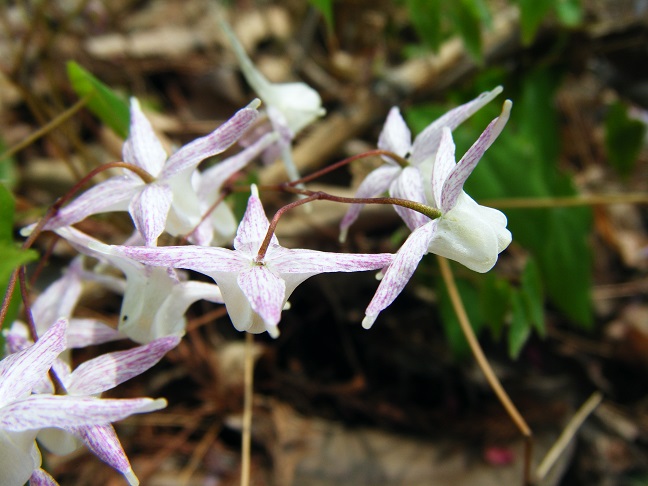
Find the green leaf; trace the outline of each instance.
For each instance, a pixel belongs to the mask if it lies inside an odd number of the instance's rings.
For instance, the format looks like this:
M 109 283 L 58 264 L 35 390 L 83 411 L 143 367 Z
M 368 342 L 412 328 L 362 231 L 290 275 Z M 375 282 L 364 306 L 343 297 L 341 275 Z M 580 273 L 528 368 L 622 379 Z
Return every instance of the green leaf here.
M 310 4 L 314 6 L 323 16 L 328 27 L 329 31 L 333 31 L 334 25 L 333 4 L 333 0 L 309 0 Z
M 522 295 L 518 290 L 512 293 L 511 303 L 512 301 L 512 318 L 508 333 L 509 355 L 512 359 L 517 359 L 522 349 L 530 336 L 531 327 L 528 321 L 526 310 Z
M 438 279 L 439 307 L 443 327 L 453 355 L 458 359 L 463 359 L 470 355 L 470 348 L 460 325 L 445 285 L 442 279 Z M 482 329 L 482 321 L 479 310 L 479 295 L 477 289 L 466 280 L 457 278 L 456 283 L 458 289 L 472 327 L 476 334 Z
M 541 337 L 545 337 L 546 333 L 544 306 L 544 295 L 542 287 L 542 282 L 539 268 L 534 258 L 529 258 L 521 276 L 521 287 L 520 292 L 525 306 L 527 317 L 530 323 L 536 330 Z
M 481 18 L 481 12 L 476 2 L 472 0 L 456 0 L 448 4 L 452 7 L 450 12 L 453 20 L 453 24 L 457 29 L 466 49 L 473 58 L 478 61 L 482 60 Z
M 128 103 L 120 96 L 75 62 L 70 60 L 67 65 L 68 76 L 74 90 L 79 97 L 91 96 L 87 106 L 100 120 L 112 129 L 116 133 L 123 138 L 127 138 L 129 131 L 129 126 L 130 116 Z
M 7 157 L 0 160 L 0 184 L 4 184 L 9 188 L 13 188 L 16 186 L 18 179 L 18 172 L 16 168 L 16 163 L 14 157 Z M 0 136 L 0 154 L 4 153 L 8 148 L 3 140 Z
M 646 133 L 646 127 L 642 122 L 629 118 L 626 106 L 622 103 L 618 101 L 611 105 L 608 111 L 605 123 L 605 141 L 608 157 L 610 162 L 617 172 L 623 177 L 628 177 L 631 173 L 638 158 L 641 150 Z
M 566 26 L 571 27 L 575 27 L 581 24 L 583 20 L 583 12 L 580 0 L 558 0 L 556 6 L 556 12 L 561 23 Z
M 8 243 L 13 241 L 13 225 L 15 205 L 14 199 L 10 191 L 4 184 L 0 183 L 0 243 Z
M 508 281 L 491 272 L 485 275 L 483 284 L 479 293 L 481 315 L 483 321 L 489 328 L 494 338 L 499 340 L 510 306 L 512 288 Z
M 441 0 L 407 0 L 406 2 L 409 12 L 410 19 L 415 30 L 419 37 L 427 44 L 431 47 L 433 51 L 437 52 L 441 44 L 443 38 L 441 29 L 442 5 Z
M 520 22 L 522 34 L 522 42 L 527 45 L 532 42 L 542 22 L 554 5 L 555 0 L 518 0 L 520 8 Z

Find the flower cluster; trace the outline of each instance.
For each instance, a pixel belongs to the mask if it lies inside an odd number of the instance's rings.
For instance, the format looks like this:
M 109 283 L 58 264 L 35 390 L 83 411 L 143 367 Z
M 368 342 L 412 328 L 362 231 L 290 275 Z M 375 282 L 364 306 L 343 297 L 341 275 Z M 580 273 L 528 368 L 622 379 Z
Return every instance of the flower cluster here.
M 411 234 L 396 254 L 335 253 L 282 247 L 274 233 L 277 217 L 270 223 L 263 207 L 258 188 L 252 184 L 246 212 L 238 225 L 220 191 L 228 179 L 259 156 L 282 154 L 293 184 L 289 188 L 301 187 L 298 174 L 290 164 L 290 149 L 295 136 L 324 113 L 319 95 L 304 83 L 271 84 L 258 72 L 229 28 L 225 26 L 243 73 L 264 104 L 271 127 L 259 136 L 250 136 L 249 130 L 259 116 L 260 100 L 254 100 L 210 134 L 186 145 L 169 156 L 135 98 L 130 101 L 130 134 L 123 147 L 123 173 L 95 185 L 44 222 L 43 229 L 54 231 L 81 254 L 31 306 L 32 326 L 16 320 L 5 333 L 8 355 L 0 364 L 0 470 L 12 472 L 2 484 L 56 484 L 40 467 L 40 454 L 35 441 L 57 453 L 68 453 L 83 444 L 134 484 L 138 483 L 111 423 L 129 415 L 163 408 L 165 401 L 148 399 L 108 400 L 99 395 L 151 367 L 179 342 L 185 332 L 187 308 L 200 299 L 224 305 L 236 330 L 278 337 L 282 311 L 298 285 L 311 276 L 331 272 L 381 271 L 383 278 L 366 310 L 363 326 L 367 329 L 404 288 L 424 254 L 432 253 L 453 259 L 478 272 L 489 271 L 512 239 L 503 213 L 479 205 L 463 191 L 465 181 L 506 124 L 512 103 L 508 102 L 463 157 L 456 163 L 451 131 L 501 92 L 499 87 L 451 111 L 427 127 L 414 141 L 397 107 L 391 109 L 377 145 L 385 153 L 384 164 L 366 177 L 340 226 L 342 239 L 368 199 L 388 193 Z M 94 319 L 74 318 L 74 308 L 88 280 L 124 295 L 117 329 Z M 94 214 L 127 210 L 134 223 L 134 234 L 120 245 L 108 245 L 71 226 Z M 70 349 L 126 338 L 140 344 L 126 351 L 106 354 L 70 369 Z M 201 161 L 223 152 L 247 137 L 240 151 L 205 170 L 198 169 Z M 191 245 L 157 246 L 161 234 L 185 237 Z M 209 276 L 215 283 L 191 281 L 183 270 L 191 270 Z M 304 196 L 313 195 L 306 189 L 294 190 Z M 116 277 L 109 269 L 118 269 L 124 277 Z

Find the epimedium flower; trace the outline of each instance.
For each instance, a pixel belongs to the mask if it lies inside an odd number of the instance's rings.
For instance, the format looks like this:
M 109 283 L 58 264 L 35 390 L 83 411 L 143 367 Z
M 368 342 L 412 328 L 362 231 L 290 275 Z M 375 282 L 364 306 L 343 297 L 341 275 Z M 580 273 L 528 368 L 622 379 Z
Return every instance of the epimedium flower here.
M 312 88 L 303 82 L 271 83 L 254 65 L 241 44 L 229 26 L 224 20 L 219 23 L 230 41 L 244 77 L 257 95 L 262 100 L 266 107 L 267 114 L 274 131 L 278 136 L 277 145 L 285 164 L 287 173 L 291 180 L 299 179 L 299 175 L 292 159 L 290 149 L 292 141 L 299 132 L 325 114 L 320 95 Z
M 408 166 L 404 167 L 389 157 L 383 156 L 384 164 L 370 172 L 357 189 L 355 197 L 360 198 L 376 197 L 388 191 L 391 197 L 407 199 L 408 194 L 401 189 L 409 185 L 403 182 L 408 179 L 405 169 L 411 167 L 419 168 L 421 172 L 428 175 L 438 149 L 444 126 L 453 130 L 502 92 L 503 88 L 499 86 L 489 92 L 485 92 L 474 99 L 449 111 L 426 127 L 412 142 L 411 133 L 397 107 L 391 108 L 379 137 L 377 145 L 379 149 L 389 151 L 407 161 Z M 349 228 L 358 217 L 364 204 L 352 204 L 340 224 L 340 240 L 344 242 Z M 398 207 L 394 208 L 399 211 Z
M 98 276 L 98 280 L 124 295 L 119 319 L 118 332 L 138 343 L 148 343 L 158 338 L 172 335 L 181 336 L 185 333 L 186 319 L 184 315 L 191 304 L 201 299 L 208 300 L 215 303 L 223 303 L 219 288 L 215 285 L 204 282 L 183 280 L 174 269 L 147 265 L 129 258 L 107 245 L 72 227 L 59 228 L 56 232 L 83 254 L 96 258 L 120 269 L 126 276 L 126 280 Z
M 222 152 L 236 142 L 257 118 L 260 101 L 256 99 L 207 136 L 197 139 L 181 148 L 169 157 L 140 108 L 138 100 L 131 98 L 131 113 L 130 134 L 123 147 L 123 157 L 124 161 L 140 168 L 152 176 L 153 181 L 146 181 L 129 170 L 125 170 L 123 175 L 113 177 L 92 187 L 58 212 L 43 228 L 51 230 L 76 223 L 93 214 L 116 211 L 128 211 L 147 245 L 154 246 L 161 233 L 165 230 L 173 236 L 189 233 L 200 223 L 202 217 L 198 197 L 193 185 L 192 178 L 196 168 L 203 160 Z M 209 227 L 195 231 L 192 236 L 194 241 L 207 244 L 213 239 Z
M 233 250 L 217 247 L 183 246 L 155 248 L 122 246 L 114 247 L 114 251 L 148 265 L 155 265 L 193 270 L 213 278 L 219 287 L 229 315 L 236 329 L 253 333 L 267 332 L 276 338 L 282 309 L 295 288 L 306 279 L 317 274 L 331 272 L 351 272 L 380 269 L 391 263 L 393 254 L 341 254 L 302 249 L 290 249 L 282 247 L 274 234 L 264 255 L 260 258 L 258 253 L 269 227 L 269 223 L 258 195 L 257 187 L 253 185 L 245 214 L 238 228 Z
M 149 398 L 127 399 L 105 399 L 83 396 L 32 394 L 33 389 L 40 384 L 60 353 L 66 348 L 66 319 L 58 319 L 36 343 L 3 359 L 0 363 L 0 469 L 4 486 L 21 486 L 34 474 L 34 482 L 48 480 L 48 475 L 40 472 L 41 456 L 34 440 L 41 429 L 50 427 L 69 428 L 99 425 L 104 426 L 133 414 L 157 410 L 166 407 L 166 401 L 162 399 L 154 400 Z
M 399 183 L 403 186 L 401 190 L 412 200 L 426 204 L 440 211 L 440 217 L 431 220 L 421 214 L 401 207 L 399 213 L 413 232 L 398 251 L 392 263 L 387 269 L 375 295 L 366 310 L 363 326 L 370 329 L 379 313 L 392 303 L 408 282 L 425 253 L 433 253 L 457 261 L 472 270 L 482 273 L 489 271 L 495 264 L 499 255 L 511 242 L 511 233 L 506 229 L 507 217 L 500 211 L 479 205 L 463 191 L 464 184 L 485 152 L 500 134 L 508 120 L 512 104 L 507 99 L 499 117 L 492 121 L 459 162 L 455 162 L 455 148 L 449 126 L 442 129 L 438 149 L 431 172 L 431 180 L 424 180 L 416 167 L 405 168 Z

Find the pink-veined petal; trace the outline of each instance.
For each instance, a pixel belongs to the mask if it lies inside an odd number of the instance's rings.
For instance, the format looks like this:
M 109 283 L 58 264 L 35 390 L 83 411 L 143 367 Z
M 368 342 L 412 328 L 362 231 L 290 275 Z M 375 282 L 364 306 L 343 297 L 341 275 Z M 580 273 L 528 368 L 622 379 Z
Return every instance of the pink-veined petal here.
M 269 223 L 259 197 L 257 188 L 253 184 L 252 190 L 244 216 L 239 225 L 236 236 L 234 240 L 234 249 L 247 253 L 252 256 L 258 249 L 265 237 L 269 227 Z M 276 238 L 273 234 L 271 244 L 279 244 Z
M 207 136 L 198 139 L 184 146 L 172 155 L 169 159 L 160 176 L 161 179 L 167 179 L 185 171 L 192 171 L 205 159 L 222 152 L 236 142 L 258 117 L 257 107 L 261 104 L 259 100 L 255 100 L 246 107 L 238 111 L 228 120 Z
M 98 320 L 90 318 L 71 318 L 69 324 L 67 335 L 67 348 L 70 349 L 87 347 L 87 346 L 100 344 L 120 339 L 124 339 L 126 337 L 106 324 Z
M 453 130 L 503 91 L 503 87 L 499 86 L 489 92 L 485 92 L 481 94 L 475 99 L 451 110 L 436 120 L 422 131 L 415 139 L 412 147 L 410 161 L 413 165 L 417 165 L 435 154 L 438 148 L 441 135 L 441 129 L 446 126 Z
M 425 198 L 422 177 L 418 167 L 414 167 L 410 166 L 405 168 L 398 177 L 392 183 L 389 192 L 391 196 L 425 204 Z M 411 231 L 427 223 L 431 220 L 424 215 L 418 212 L 398 205 L 394 205 L 395 210 L 407 225 Z
M 394 255 L 385 253 L 377 254 L 334 253 L 303 249 L 289 249 L 278 247 L 268 253 L 267 266 L 273 272 L 282 276 L 286 274 L 305 274 L 314 275 L 322 273 L 341 272 L 353 272 L 380 269 L 391 263 Z
M 355 198 L 365 198 L 378 196 L 386 192 L 392 182 L 402 170 L 399 166 L 389 165 L 384 165 L 372 171 L 362 182 L 356 191 Z M 355 222 L 365 204 L 352 204 L 343 218 L 340 224 L 341 234 L 340 239 L 344 241 L 349 227 Z
M 277 325 L 281 317 L 281 313 L 285 300 L 285 282 L 274 274 L 264 266 L 260 265 L 256 265 L 251 268 L 242 272 L 238 275 L 237 282 L 243 293 L 249 302 L 252 309 L 255 312 L 263 319 L 267 327 L 273 327 Z
M 95 185 L 65 206 L 50 220 L 46 224 L 44 229 L 50 230 L 76 223 L 91 215 L 116 211 L 127 211 L 130 200 L 145 186 L 141 180 L 135 180 L 125 176 L 117 176 Z
M 423 256 L 427 253 L 429 242 L 435 233 L 438 219 L 416 229 L 408 238 L 396 254 L 395 258 L 384 274 L 377 290 L 366 310 L 366 315 L 362 325 L 367 329 L 372 326 L 380 312 L 390 305 L 406 286 Z
M 58 482 L 48 473 L 42 469 L 39 468 L 34 471 L 29 479 L 29 486 L 59 486 Z
M 16 401 L 0 409 L 0 428 L 10 431 L 18 431 L 33 430 L 48 427 L 64 428 L 87 425 L 99 425 L 117 421 L 136 413 L 143 413 L 157 410 L 166 407 L 166 400 L 162 399 L 141 398 L 137 399 L 102 399 L 91 397 L 85 397 L 54 395 L 32 395 L 24 399 Z
M 148 265 L 188 269 L 210 276 L 214 272 L 237 272 L 245 265 L 249 264 L 249 260 L 243 258 L 236 252 L 225 248 L 196 246 L 174 246 L 154 248 L 142 247 L 110 246 L 111 250 L 114 254 L 124 256 Z
M 393 152 L 401 157 L 406 157 L 411 149 L 411 133 L 402 116 L 398 107 L 391 107 L 385 123 L 379 137 L 377 145 L 381 150 L 385 150 Z M 386 161 L 389 159 L 385 157 Z
M 98 425 L 83 427 L 79 427 L 70 429 L 75 435 L 81 439 L 91 452 L 104 462 L 118 471 L 123 474 L 131 486 L 139 484 L 138 480 L 134 473 L 117 435 L 112 425 Z
M 427 198 L 433 201 L 436 207 L 444 211 L 443 204 L 444 185 L 448 177 L 456 166 L 455 151 L 455 145 L 453 141 L 451 132 L 448 127 L 444 127 L 441 138 L 438 151 L 432 167 L 432 172 L 430 178 L 427 182 L 431 188 L 433 194 L 427 194 Z
M 473 145 L 468 150 L 464 156 L 456 165 L 445 181 L 443 186 L 441 198 L 442 200 L 441 208 L 443 212 L 449 211 L 455 204 L 463 189 L 463 185 L 476 166 L 479 161 L 487 150 L 501 133 L 509 118 L 512 104 L 510 100 L 505 100 L 500 116 L 495 119 L 491 122 Z
M 167 159 L 167 154 L 155 133 L 150 123 L 143 113 L 140 107 L 139 102 L 136 98 L 131 98 L 130 109 L 130 115 L 131 119 L 129 136 L 123 147 L 123 155 L 124 161 L 138 166 L 145 170 L 154 177 L 159 175 Z
M 0 362 L 0 407 L 29 394 L 36 385 L 42 380 L 56 358 L 66 348 L 66 337 L 67 319 L 59 319 L 44 333 L 36 343 L 23 350 L 8 356 Z
M 92 395 L 101 393 L 114 387 L 144 372 L 156 364 L 165 354 L 179 343 L 180 339 L 175 336 L 171 336 L 158 339 L 148 344 L 136 347 L 128 350 L 104 354 L 83 363 L 74 370 L 66 382 L 66 388 L 69 395 Z
M 156 246 L 158 237 L 164 230 L 167 218 L 173 197 L 171 189 L 167 184 L 149 184 L 133 198 L 129 206 L 129 211 L 137 229 L 141 233 L 145 240 L 146 246 Z

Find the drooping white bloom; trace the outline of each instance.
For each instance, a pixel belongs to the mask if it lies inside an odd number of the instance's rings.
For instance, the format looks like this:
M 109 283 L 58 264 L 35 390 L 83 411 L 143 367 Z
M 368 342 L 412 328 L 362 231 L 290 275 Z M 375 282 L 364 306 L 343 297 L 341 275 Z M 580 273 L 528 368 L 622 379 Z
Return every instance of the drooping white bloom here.
M 179 336 L 184 335 L 186 323 L 185 314 L 190 305 L 201 299 L 217 303 L 223 303 L 220 291 L 217 286 L 205 282 L 182 280 L 174 269 L 146 265 L 125 257 L 121 253 L 115 252 L 113 248 L 71 227 L 64 227 L 55 231 L 80 252 L 106 262 L 120 269 L 126 276 L 125 280 L 112 278 L 110 283 L 114 290 L 121 290 L 124 296 L 121 309 L 118 329 L 121 334 L 139 343 L 148 343 L 158 338 L 172 335 Z
M 204 274 L 214 279 L 219 287 L 233 325 L 239 330 L 254 333 L 268 332 L 272 336 L 277 336 L 281 312 L 287 300 L 298 285 L 311 276 L 328 272 L 354 272 L 383 268 L 392 261 L 392 254 L 340 254 L 301 249 L 288 249 L 281 246 L 274 234 L 263 259 L 257 259 L 259 250 L 269 228 L 269 223 L 254 185 L 246 212 L 239 226 L 233 250 L 215 247 L 185 246 L 156 248 L 142 247 L 113 247 L 114 251 L 149 265 L 190 269 Z
M 492 121 L 459 162 L 455 162 L 455 148 L 449 127 L 442 128 L 438 150 L 431 171 L 431 179 L 423 180 L 418 168 L 406 167 L 399 178 L 400 190 L 409 199 L 426 204 L 442 212 L 438 219 L 430 220 L 421 214 L 408 209 L 399 208 L 399 213 L 413 232 L 399 250 L 384 276 L 375 295 L 367 308 L 363 326 L 367 328 L 371 327 L 380 312 L 393 302 L 408 282 L 425 253 L 433 253 L 459 262 L 472 270 L 483 273 L 489 271 L 495 264 L 499 254 L 511 243 L 511 233 L 506 229 L 507 217 L 500 211 L 479 205 L 463 191 L 463 185 L 485 152 L 501 132 L 509 118 L 511 102 L 507 100 L 499 117 Z
M 404 159 L 409 163 L 409 167 L 402 167 L 389 157 L 383 157 L 385 164 L 377 168 L 367 175 L 358 188 L 355 197 L 360 198 L 376 197 L 388 191 L 391 197 L 407 199 L 409 194 L 404 189 L 409 187 L 409 178 L 405 170 L 410 167 L 419 169 L 422 173 L 427 173 L 435 158 L 440 142 L 444 126 L 453 130 L 502 92 L 502 87 L 498 87 L 489 92 L 485 92 L 473 100 L 451 110 L 427 126 L 412 142 L 411 133 L 397 107 L 393 107 L 389 113 L 382 131 L 377 145 L 379 149 L 389 151 Z M 340 224 L 340 239 L 344 241 L 349 228 L 358 217 L 364 204 L 352 204 Z M 399 206 L 396 210 L 400 212 Z
M 201 207 L 192 179 L 196 168 L 204 159 L 223 152 L 240 138 L 258 116 L 259 100 L 255 100 L 236 114 L 213 132 L 186 145 L 169 157 L 140 108 L 138 101 L 132 97 L 130 134 L 123 148 L 123 160 L 142 169 L 154 177 L 154 181 L 147 183 L 131 171 L 125 169 L 123 175 L 111 178 L 94 186 L 63 208 L 46 224 L 44 229 L 55 229 L 76 223 L 93 214 L 116 211 L 128 211 L 147 245 L 154 246 L 160 234 L 165 230 L 172 235 L 189 234 L 201 222 Z M 208 244 L 212 241 L 211 227 L 201 225 L 192 235 L 193 241 Z

